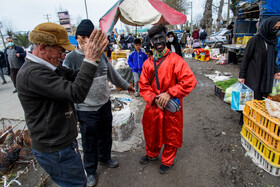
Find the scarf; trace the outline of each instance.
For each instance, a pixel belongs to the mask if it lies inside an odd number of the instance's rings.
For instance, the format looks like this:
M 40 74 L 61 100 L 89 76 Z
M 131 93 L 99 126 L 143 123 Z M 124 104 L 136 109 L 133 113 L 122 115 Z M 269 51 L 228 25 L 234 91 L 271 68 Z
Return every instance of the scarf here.
M 269 18 L 261 25 L 260 32 L 260 36 L 264 39 L 267 44 L 267 59 L 264 68 L 264 73 L 262 76 L 260 86 L 260 92 L 263 93 L 270 93 L 272 89 L 273 85 L 274 73 L 274 67 L 276 59 L 275 58 L 275 53 L 276 47 L 278 40 L 276 33 L 272 33 L 273 28 L 278 21 L 280 21 L 280 17 L 276 16 L 273 16 Z
M 161 52 L 157 54 L 156 50 L 155 50 L 153 55 L 153 59 L 156 61 L 158 61 L 158 59 L 162 58 L 166 52 L 164 49 L 162 52 Z

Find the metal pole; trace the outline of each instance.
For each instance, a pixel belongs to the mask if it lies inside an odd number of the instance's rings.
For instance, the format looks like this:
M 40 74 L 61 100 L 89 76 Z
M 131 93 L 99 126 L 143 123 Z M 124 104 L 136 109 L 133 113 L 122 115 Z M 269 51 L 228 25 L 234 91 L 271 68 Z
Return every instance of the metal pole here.
M 6 44 L 5 44 L 3 35 L 2 34 L 1 27 L 0 29 L 0 33 L 4 47 L 5 48 L 6 48 Z
M 84 0 L 86 12 L 86 16 L 88 20 L 88 14 L 87 7 L 86 0 Z
M 190 27 L 192 31 L 192 13 L 193 15 L 192 6 L 192 1 L 191 4 L 191 27 Z

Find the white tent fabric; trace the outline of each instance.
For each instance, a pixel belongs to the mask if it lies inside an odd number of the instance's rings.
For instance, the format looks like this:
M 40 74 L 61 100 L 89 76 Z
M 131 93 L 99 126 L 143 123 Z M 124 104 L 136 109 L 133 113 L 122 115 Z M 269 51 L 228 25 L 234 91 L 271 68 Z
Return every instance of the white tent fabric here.
M 136 0 L 138 1 L 132 0 L 125 0 L 119 7 L 120 12 L 121 12 L 120 16 L 120 20 L 124 23 L 130 25 L 136 25 L 141 26 L 149 24 L 153 24 L 158 23 L 161 18 L 162 15 L 146 0 Z

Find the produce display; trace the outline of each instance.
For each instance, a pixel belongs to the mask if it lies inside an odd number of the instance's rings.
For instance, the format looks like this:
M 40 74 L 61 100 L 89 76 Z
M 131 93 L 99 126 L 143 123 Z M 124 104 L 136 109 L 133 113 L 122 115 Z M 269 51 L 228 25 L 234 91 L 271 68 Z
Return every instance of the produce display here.
M 220 81 L 216 82 L 217 87 L 220 87 L 222 90 L 223 91 L 225 92 L 227 88 L 228 88 L 232 85 L 238 81 L 238 79 L 236 78 L 230 78 L 229 80 L 225 81 Z
M 268 95 L 271 96 L 275 96 L 280 94 L 280 80 L 274 80 L 274 85 L 273 83 L 272 92 Z

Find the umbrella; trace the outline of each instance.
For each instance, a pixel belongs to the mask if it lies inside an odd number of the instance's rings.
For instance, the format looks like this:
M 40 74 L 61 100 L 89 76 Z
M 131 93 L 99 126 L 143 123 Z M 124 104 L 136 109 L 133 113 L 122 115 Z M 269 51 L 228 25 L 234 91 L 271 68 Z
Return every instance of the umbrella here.
M 173 25 L 182 24 L 186 22 L 186 15 L 183 14 L 170 7 L 161 1 L 159 0 L 120 0 L 114 4 L 105 14 L 99 21 L 99 26 L 102 31 L 109 33 L 113 28 L 119 19 L 124 23 L 128 25 L 135 26 L 141 26 L 151 24 L 160 24 L 160 23 Z

